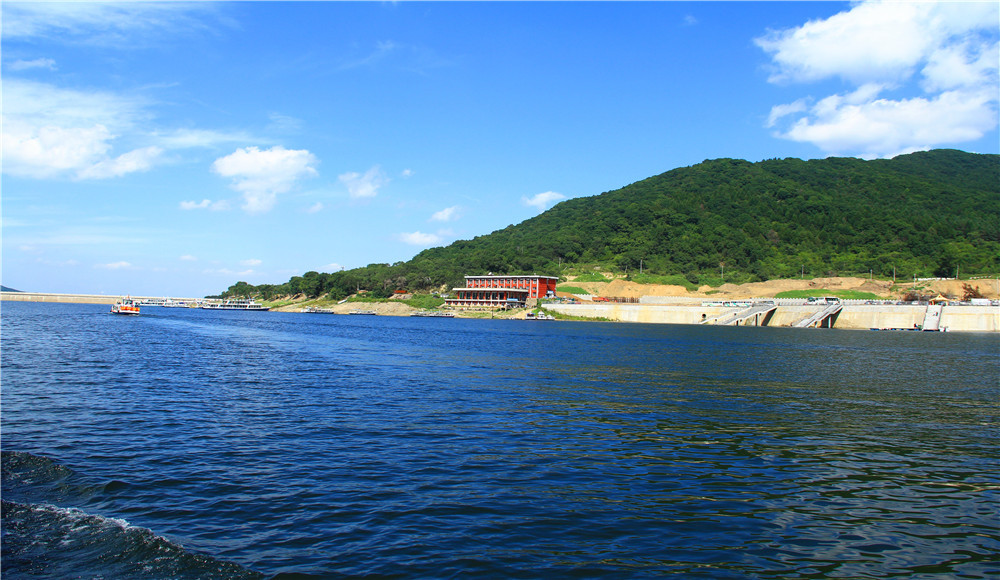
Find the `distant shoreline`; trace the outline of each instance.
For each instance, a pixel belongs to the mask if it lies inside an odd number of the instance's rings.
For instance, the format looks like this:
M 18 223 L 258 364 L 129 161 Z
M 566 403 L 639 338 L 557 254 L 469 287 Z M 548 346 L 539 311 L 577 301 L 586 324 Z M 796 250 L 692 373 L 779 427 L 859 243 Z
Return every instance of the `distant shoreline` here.
M 5 301 L 36 302 L 63 303 L 90 304 L 113 304 L 126 294 L 114 295 L 72 294 L 25 292 L 0 292 L 0 300 Z M 162 299 L 164 296 L 149 296 L 131 295 L 131 297 L 139 300 L 152 299 Z M 194 301 L 203 299 L 173 297 L 174 300 L 185 301 Z
M 671 304 L 626 304 L 604 303 L 547 304 L 543 307 L 551 312 L 586 319 L 598 319 L 615 322 L 698 325 L 706 318 L 711 319 L 722 315 L 728 308 L 689 300 L 677 299 Z M 883 330 L 911 330 L 923 325 L 927 310 L 921 305 L 867 304 L 846 301 L 832 328 L 836 329 Z M 941 316 L 941 327 L 948 331 L 1000 333 L 1000 306 L 980 306 L 956 305 L 946 307 Z M 0 300 L 11 301 L 53 303 L 112 304 L 120 297 L 107 295 L 1 292 Z M 785 304 L 780 307 L 763 327 L 789 327 L 797 320 L 807 316 L 815 307 L 805 305 Z M 371 309 L 383 316 L 406 316 L 417 310 L 403 304 L 384 303 L 363 303 L 365 309 Z M 488 312 L 477 312 L 470 316 L 470 312 L 456 311 L 458 318 L 488 318 Z M 338 315 L 344 315 L 351 309 L 357 309 L 361 303 L 343 304 Z M 496 318 L 523 319 L 527 309 L 512 315 L 501 315 Z M 303 311 L 286 306 L 282 311 L 294 313 Z M 394 308 L 379 308 L 390 305 Z M 141 299 L 148 297 L 132 296 Z

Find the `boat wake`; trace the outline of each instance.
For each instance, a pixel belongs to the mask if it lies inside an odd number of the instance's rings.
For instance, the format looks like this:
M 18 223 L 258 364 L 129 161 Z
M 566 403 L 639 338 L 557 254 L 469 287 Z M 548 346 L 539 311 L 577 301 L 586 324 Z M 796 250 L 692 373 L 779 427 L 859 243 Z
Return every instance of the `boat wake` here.
M 90 484 L 70 469 L 50 459 L 26 453 L 4 451 L 1 457 L 4 498 L 0 503 L 0 522 L 3 537 L 0 574 L 9 578 L 99 577 L 104 578 L 202 578 L 249 579 L 265 577 L 235 564 L 218 560 L 206 555 L 193 553 L 145 528 L 132 525 L 124 519 L 91 513 L 79 508 L 54 504 L 81 503 L 101 499 L 102 492 L 121 489 L 124 484 L 114 481 L 101 485 Z

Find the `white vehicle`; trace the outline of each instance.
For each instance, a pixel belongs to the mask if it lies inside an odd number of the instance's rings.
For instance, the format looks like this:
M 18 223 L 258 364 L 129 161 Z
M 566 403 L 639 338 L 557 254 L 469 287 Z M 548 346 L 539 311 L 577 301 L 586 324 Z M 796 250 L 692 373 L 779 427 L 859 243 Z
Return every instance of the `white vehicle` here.
M 813 305 L 827 305 L 838 304 L 840 303 L 840 299 L 836 297 L 809 297 L 807 300 L 808 304 Z

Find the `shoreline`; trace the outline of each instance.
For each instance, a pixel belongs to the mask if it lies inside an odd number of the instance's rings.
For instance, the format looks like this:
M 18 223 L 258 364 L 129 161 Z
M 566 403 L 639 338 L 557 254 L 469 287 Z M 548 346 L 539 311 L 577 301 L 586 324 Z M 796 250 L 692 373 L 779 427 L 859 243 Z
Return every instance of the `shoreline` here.
M 625 304 L 597 302 L 549 303 L 539 307 L 549 312 L 582 320 L 636 323 L 700 325 L 705 319 L 710 322 L 733 312 L 734 308 L 715 304 L 701 297 L 689 296 L 650 296 L 638 303 Z M 874 330 L 913 330 L 924 325 L 928 315 L 928 306 L 919 304 L 869 304 L 864 301 L 845 300 L 832 325 L 833 329 Z M 1000 306 L 962 305 L 947 305 L 940 311 L 938 322 L 942 330 L 953 332 L 1000 332 Z M 741 324 L 746 325 L 790 328 L 798 321 L 817 311 L 817 307 L 796 299 L 777 299 L 775 311 L 763 319 Z M 105 295 L 1 292 L 0 300 L 7 301 L 54 303 L 112 304 L 120 297 Z M 396 301 L 381 302 L 350 302 L 330 307 L 333 315 L 347 315 L 353 310 L 372 310 L 381 316 L 407 316 L 420 310 Z M 476 310 L 449 310 L 458 318 L 523 320 L 534 308 L 525 308 L 511 314 Z M 271 309 L 278 312 L 305 313 L 300 302 Z

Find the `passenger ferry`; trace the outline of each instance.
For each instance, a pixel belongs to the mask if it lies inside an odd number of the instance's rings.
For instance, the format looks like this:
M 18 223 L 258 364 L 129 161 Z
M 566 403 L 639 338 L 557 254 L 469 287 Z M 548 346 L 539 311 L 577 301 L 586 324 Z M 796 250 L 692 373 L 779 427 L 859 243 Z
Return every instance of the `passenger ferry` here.
M 129 296 L 126 297 L 117 301 L 111 308 L 110 313 L 125 315 L 140 315 L 140 307 L 138 302 Z
M 263 305 L 251 299 L 227 299 L 220 302 L 206 302 L 201 307 L 202 309 L 217 310 L 232 310 L 255 311 L 268 311 L 269 307 Z
M 448 318 L 454 318 L 455 316 L 454 312 L 438 311 L 418 311 L 410 314 L 411 317 L 425 317 Z

